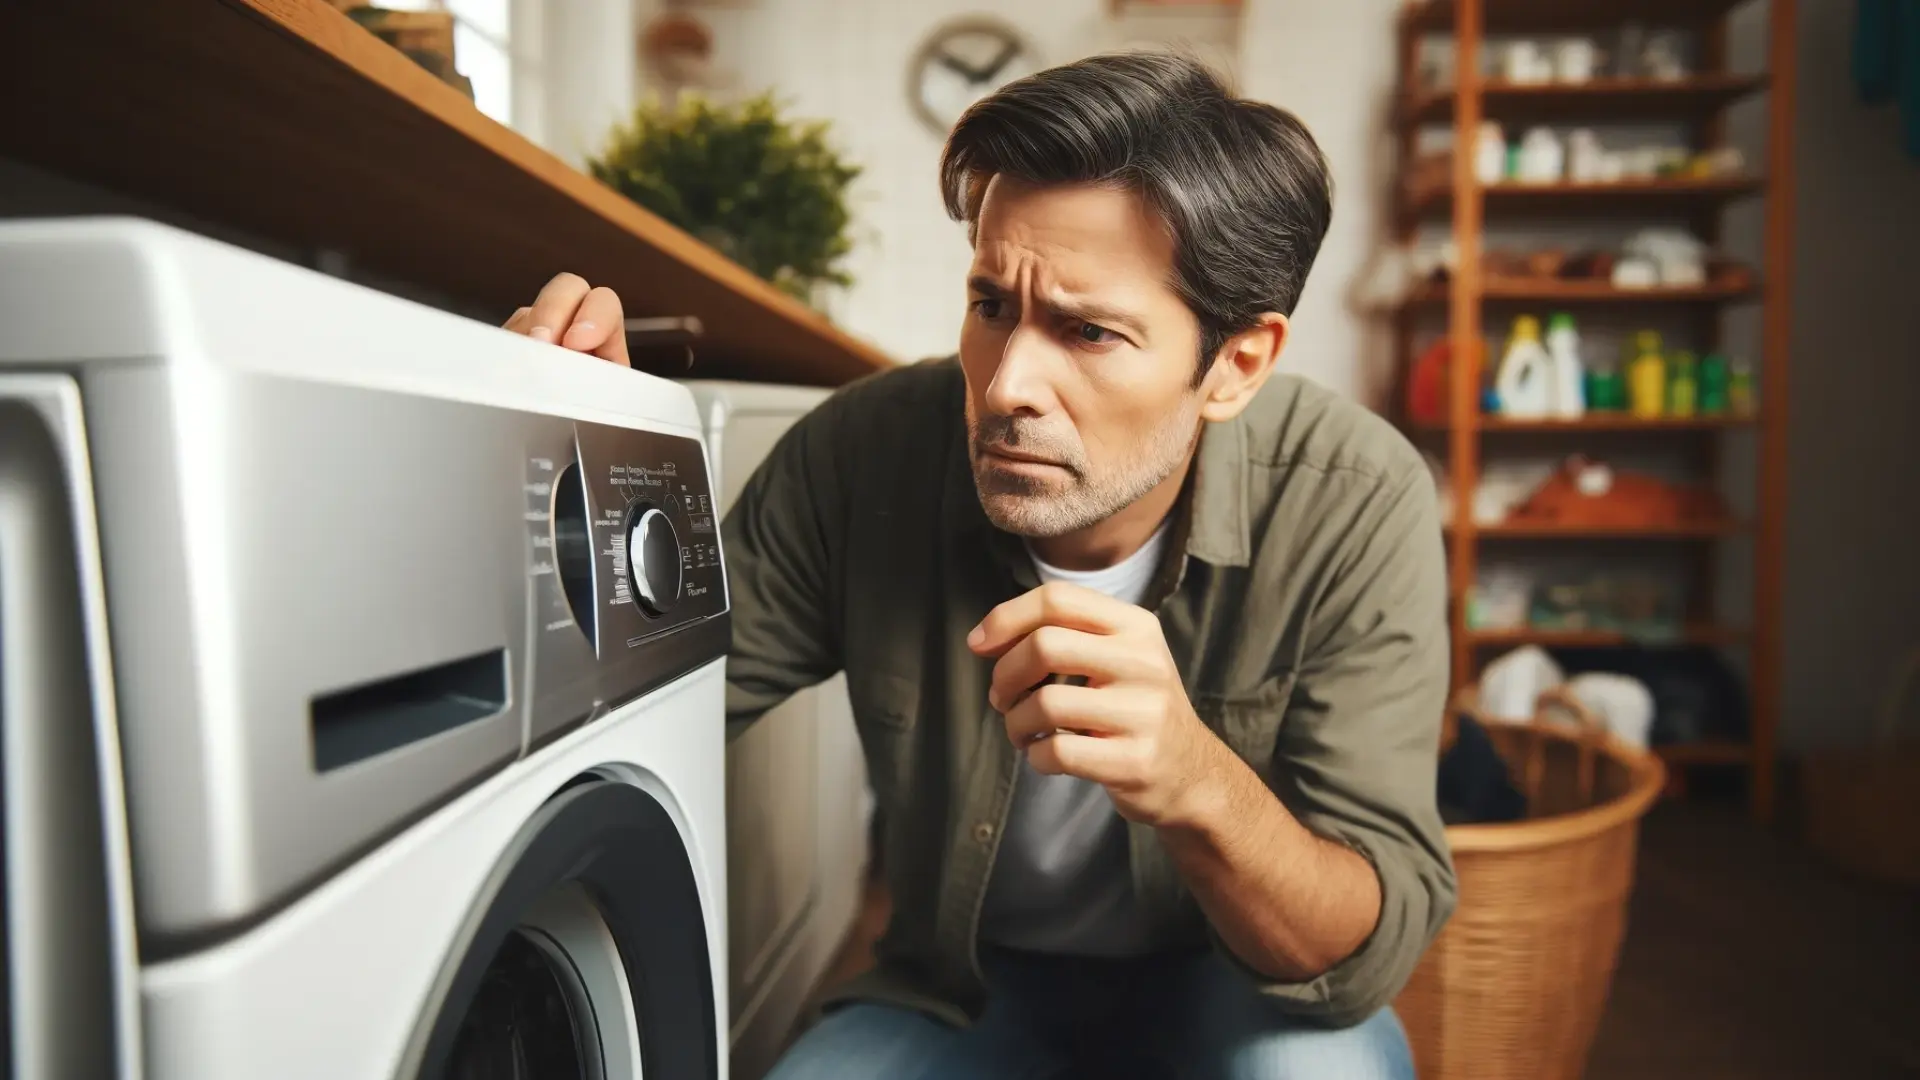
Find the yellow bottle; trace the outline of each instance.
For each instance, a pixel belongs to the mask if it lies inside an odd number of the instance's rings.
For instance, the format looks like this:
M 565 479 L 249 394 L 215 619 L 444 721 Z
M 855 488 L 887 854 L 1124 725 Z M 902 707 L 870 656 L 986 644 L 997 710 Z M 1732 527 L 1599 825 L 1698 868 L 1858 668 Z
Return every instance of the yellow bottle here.
M 1641 418 L 1658 418 L 1664 414 L 1667 391 L 1667 365 L 1661 351 L 1661 337 L 1655 331 L 1643 331 L 1635 336 L 1635 357 L 1628 365 L 1627 376 L 1630 411 L 1633 416 Z

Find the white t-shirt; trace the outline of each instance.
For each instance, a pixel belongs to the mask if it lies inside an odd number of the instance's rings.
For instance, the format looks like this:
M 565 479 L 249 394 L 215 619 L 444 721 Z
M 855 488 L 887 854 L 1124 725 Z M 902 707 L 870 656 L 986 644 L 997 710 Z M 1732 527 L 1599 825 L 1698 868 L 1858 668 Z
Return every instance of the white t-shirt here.
M 1080 778 L 1039 774 L 1023 758 L 982 911 L 980 939 L 1001 946 L 1040 952 L 1095 956 L 1127 956 L 1147 950 L 1149 930 L 1134 901 L 1126 823 L 1101 785 Z M 1029 551 L 1042 582 L 1063 581 L 1093 589 L 1131 604 L 1141 603 L 1162 560 L 1169 529 L 1165 522 L 1138 551 L 1112 566 L 1086 572 L 1051 567 Z

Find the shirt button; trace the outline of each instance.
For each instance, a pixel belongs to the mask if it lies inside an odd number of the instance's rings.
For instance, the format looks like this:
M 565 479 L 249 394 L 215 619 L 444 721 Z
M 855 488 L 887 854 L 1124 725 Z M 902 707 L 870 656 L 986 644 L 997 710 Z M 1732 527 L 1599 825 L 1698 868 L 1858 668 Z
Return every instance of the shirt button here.
M 976 841 L 983 844 L 989 842 L 993 837 L 995 829 L 993 823 L 982 821 L 974 827 L 973 834 Z

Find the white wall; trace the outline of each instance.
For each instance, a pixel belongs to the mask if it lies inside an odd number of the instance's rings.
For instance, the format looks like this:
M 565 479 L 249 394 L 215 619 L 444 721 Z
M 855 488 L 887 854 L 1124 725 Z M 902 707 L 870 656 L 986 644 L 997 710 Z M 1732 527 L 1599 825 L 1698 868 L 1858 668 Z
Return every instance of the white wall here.
M 834 0 L 760 0 L 749 6 L 700 9 L 717 33 L 716 70 L 730 94 L 772 88 L 789 101 L 794 115 L 832 119 L 836 143 L 866 170 L 856 189 L 856 250 L 847 265 L 859 284 L 829 306 L 839 322 L 905 361 L 948 355 L 956 346 L 964 301 L 963 282 L 969 255 L 962 227 L 948 220 L 941 205 L 936 172 L 942 137 L 923 126 L 910 109 L 906 71 L 912 53 L 938 27 L 951 19 L 984 15 L 1001 17 L 1028 38 L 1044 64 L 1060 63 L 1136 41 L 1176 39 L 1225 69 L 1233 56 L 1217 47 L 1226 24 L 1214 15 L 1151 15 L 1115 21 L 1106 16 L 1107 0 Z M 1390 0 L 1369 0 L 1384 10 Z
M 1350 301 L 1369 258 L 1389 237 L 1388 198 L 1394 164 L 1388 121 L 1396 74 L 1394 20 L 1398 0 L 1342 0 L 1341 4 L 1306 0 L 1249 0 L 1241 47 L 1241 93 L 1294 111 L 1308 126 L 1328 158 L 1335 185 L 1334 215 L 1329 233 L 1294 317 L 1295 339 L 1283 361 L 1286 367 L 1377 407 L 1386 388 L 1391 358 L 1386 323 L 1358 312 Z

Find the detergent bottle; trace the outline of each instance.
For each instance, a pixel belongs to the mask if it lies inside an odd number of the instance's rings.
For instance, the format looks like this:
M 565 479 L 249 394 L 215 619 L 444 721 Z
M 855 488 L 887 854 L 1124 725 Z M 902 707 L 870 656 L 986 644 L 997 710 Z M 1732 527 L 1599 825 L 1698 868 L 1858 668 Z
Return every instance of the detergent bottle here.
M 1697 411 L 1699 392 L 1698 372 L 1696 359 L 1692 351 L 1680 350 L 1675 353 L 1670 367 L 1667 409 L 1668 415 L 1675 417 L 1693 417 Z
M 1652 419 L 1663 416 L 1667 394 L 1667 366 L 1661 351 L 1661 337 L 1657 331 L 1642 331 L 1635 336 L 1635 355 L 1627 370 L 1628 395 L 1631 415 L 1639 418 Z
M 1552 360 L 1541 340 L 1539 319 L 1523 315 L 1515 319 L 1507 348 L 1498 370 L 1496 390 L 1502 416 L 1519 419 L 1541 419 L 1552 415 L 1554 375 Z
M 1584 366 L 1581 356 L 1579 335 L 1572 316 L 1566 313 L 1556 313 L 1549 317 L 1546 346 L 1552 365 L 1552 411 L 1555 416 L 1565 419 L 1579 419 L 1585 412 Z
M 1710 353 L 1702 361 L 1700 371 L 1699 406 L 1701 412 L 1706 415 L 1723 415 L 1729 410 L 1729 390 L 1730 374 L 1726 357 L 1720 353 Z

